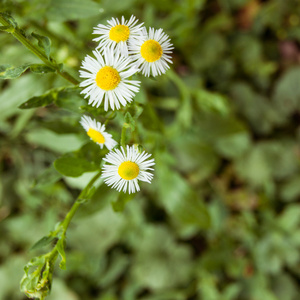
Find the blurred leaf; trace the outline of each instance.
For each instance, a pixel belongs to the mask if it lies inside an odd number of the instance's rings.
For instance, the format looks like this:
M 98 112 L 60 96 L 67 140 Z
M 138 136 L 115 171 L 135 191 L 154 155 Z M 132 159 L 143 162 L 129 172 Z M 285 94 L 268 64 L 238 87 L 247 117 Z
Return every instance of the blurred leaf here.
M 65 245 L 65 238 L 60 238 L 56 244 L 56 247 L 59 254 L 61 258 L 61 260 L 59 266 L 61 269 L 65 270 L 66 268 L 66 262 Z
M 34 184 L 35 187 L 39 187 L 45 185 L 50 185 L 62 178 L 61 174 L 57 172 L 57 171 L 52 165 L 49 167 L 35 179 Z
M 33 32 L 31 35 L 38 40 L 38 45 L 43 51 L 48 59 L 49 61 L 50 53 L 51 41 L 48 37 L 37 34 Z
M 176 159 L 181 163 L 176 167 L 181 171 L 185 173 L 190 175 L 190 180 L 198 182 L 203 180 L 209 176 L 215 171 L 219 164 L 219 159 L 211 146 L 204 143 L 199 140 L 199 135 L 191 133 L 184 133 L 186 134 L 179 135 L 172 140 L 172 146 L 173 146 Z
M 288 206 L 280 216 L 277 221 L 278 225 L 287 232 L 292 232 L 297 230 L 298 228 L 299 230 L 300 220 L 300 205 L 295 204 L 291 204 L 293 205 Z
M 125 123 L 130 127 L 131 131 L 134 131 L 135 129 L 135 121 L 129 112 L 128 111 L 125 115 Z
M 59 0 L 61 1 L 54 0 L 50 0 L 48 9 L 46 13 L 49 18 L 59 21 L 74 20 L 88 18 L 94 16 L 99 15 L 103 10 L 101 5 L 91 0 L 83 0 L 85 1 L 77 0 L 71 0 L 73 1 L 65 0 Z
M 100 284 L 102 287 L 106 287 L 115 282 L 122 274 L 128 266 L 129 264 L 128 256 L 124 254 L 123 255 L 121 251 L 115 251 L 113 254 L 112 261 L 111 259 L 112 262 L 109 267 L 105 274 L 100 279 Z
M 190 265 L 191 253 L 190 248 L 186 245 L 179 244 L 175 241 L 167 228 L 163 226 L 147 226 L 138 236 L 134 246 L 136 254 L 135 255 L 135 262 L 133 265 L 131 270 L 134 281 L 140 283 L 143 287 L 148 288 L 154 291 L 159 290 L 168 289 L 185 283 L 190 279 L 191 263 Z
M 99 168 L 94 164 L 82 158 L 73 157 L 67 154 L 61 157 L 54 161 L 54 167 L 55 167 L 57 171 L 66 176 L 75 177 L 77 177 L 81 175 L 86 172 L 90 172 L 95 171 Z
M 13 29 L 13 27 L 11 26 L 0 26 L 0 31 L 2 31 L 11 32 Z
M 10 65 L 1 65 L 0 68 L 0 79 L 13 79 L 17 78 L 21 75 L 29 68 L 34 73 L 42 74 L 51 72 L 55 72 L 56 70 L 45 65 L 41 64 L 25 64 L 23 65 L 18 67 L 14 67 Z
M 52 236 L 45 236 L 43 237 L 32 246 L 30 250 L 36 250 L 48 245 L 56 238 Z
M 17 27 L 17 24 L 15 20 L 9 13 L 5 12 L 0 12 L 0 15 L 11 25 L 15 28 Z
M 115 212 L 122 212 L 124 210 L 126 203 L 132 200 L 135 196 L 135 194 L 129 194 L 121 192 L 120 192 L 117 200 L 116 201 L 111 203 L 112 207 Z
M 215 111 L 225 115 L 229 113 L 229 104 L 227 99 L 225 96 L 215 93 L 210 92 L 203 90 L 197 90 L 196 95 L 197 103 L 200 109 L 207 111 Z
M 253 88 L 245 83 L 237 82 L 231 87 L 231 92 L 232 98 L 236 106 L 239 111 L 247 120 L 250 124 L 254 131 L 260 133 L 270 133 L 274 126 L 278 124 L 282 124 L 284 122 L 284 118 L 279 110 L 270 103 L 269 99 L 262 95 L 254 91 Z
M 48 105 L 52 103 L 54 99 L 52 93 L 49 93 L 44 95 L 31 98 L 19 106 L 20 109 L 28 109 L 33 108 L 40 107 Z
M 300 111 L 300 88 L 299 83 L 300 69 L 299 67 L 295 67 L 290 69 L 285 73 L 281 77 L 278 81 L 275 87 L 273 96 L 272 101 L 277 109 L 285 116 L 289 116 L 296 111 Z
M 82 145 L 82 141 L 79 139 L 78 135 L 72 134 L 56 134 L 46 129 L 40 128 L 34 128 L 24 135 L 26 141 L 30 143 L 58 153 L 63 153 L 76 150 Z
M 299 170 L 299 165 L 296 164 L 297 160 L 292 141 L 269 141 L 258 143 L 253 147 L 249 148 L 245 155 L 240 158 L 236 166 L 237 171 L 240 177 L 247 180 L 249 183 L 260 186 L 266 184 L 272 180 L 272 178 L 280 179 L 290 176 Z
M 18 107 L 24 100 L 34 96 L 42 92 L 43 89 L 48 88 L 48 80 L 44 77 L 39 77 L 39 85 L 36 84 L 36 75 L 30 74 L 26 74 L 26 76 L 22 76 L 17 80 L 11 81 L 8 87 L 0 93 L 0 109 L 1 113 L 0 116 L 0 120 L 4 120 L 15 114 L 17 114 L 19 110 Z M 22 91 L 22 93 L 16 93 L 16 91 Z
M 278 299 L 292 300 L 296 300 L 298 297 L 300 292 L 299 287 L 299 286 L 292 276 L 284 272 L 278 276 L 276 276 L 272 282 L 272 286 Z
M 18 77 L 26 71 L 30 66 L 29 64 L 26 64 L 18 67 L 14 67 L 10 65 L 1 65 L 0 68 L 0 79 L 14 79 Z
M 36 97 L 31 98 L 18 107 L 24 109 L 28 109 L 48 105 L 54 102 L 59 106 L 65 106 L 66 104 L 62 105 L 61 102 L 69 100 L 72 96 L 73 94 L 73 97 L 78 97 L 76 88 L 72 87 L 62 87 L 58 88 L 55 88 L 48 91 L 44 94 Z
M 118 199 L 120 195 L 120 193 L 115 190 L 110 188 L 105 184 L 103 183 L 99 185 L 91 199 L 89 200 L 88 205 L 85 205 L 81 207 L 80 211 L 78 211 L 77 216 L 80 218 L 86 217 L 94 214 L 101 210 L 107 208 L 105 207 L 109 207 L 109 204 L 113 205 Z
M 56 72 L 56 70 L 52 68 L 42 64 L 34 64 L 30 66 L 30 70 L 34 73 L 41 74 L 52 72 Z
M 198 195 L 178 173 L 166 166 L 166 162 L 162 158 L 165 156 L 161 153 L 156 156 L 156 169 L 159 192 L 159 197 L 160 201 L 179 228 L 184 232 L 191 228 L 201 229 L 210 227 L 210 216 L 204 204 Z
M 300 179 L 300 175 L 298 175 L 292 178 L 288 181 L 283 184 L 281 188 L 281 196 L 284 201 L 291 201 L 295 200 L 299 197 L 300 193 L 300 184 L 299 186 Z

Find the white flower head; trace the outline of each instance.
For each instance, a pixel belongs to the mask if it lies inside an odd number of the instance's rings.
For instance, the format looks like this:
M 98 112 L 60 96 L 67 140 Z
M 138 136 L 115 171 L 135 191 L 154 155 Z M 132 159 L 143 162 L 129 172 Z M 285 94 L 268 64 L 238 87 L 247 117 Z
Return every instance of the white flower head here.
M 141 190 L 137 180 L 144 181 L 150 183 L 153 177 L 153 173 L 148 172 L 153 170 L 152 166 L 155 165 L 154 160 L 148 158 L 152 155 L 147 153 L 144 151 L 139 153 L 138 149 L 133 146 L 129 147 L 127 144 L 126 151 L 121 145 L 120 149 L 115 149 L 109 152 L 103 160 L 106 162 L 103 167 L 103 172 L 101 177 L 104 178 L 104 182 L 109 186 L 116 189 L 120 192 L 122 189 L 124 193 L 125 192 L 134 193 Z
M 126 79 L 129 77 L 139 71 L 139 70 L 130 58 L 123 56 L 107 48 L 104 52 L 103 57 L 97 50 L 93 52 L 95 59 L 87 55 L 83 61 L 80 72 L 80 77 L 85 78 L 85 80 L 79 84 L 80 87 L 85 87 L 80 93 L 86 94 L 85 98 L 89 97 L 89 103 L 93 106 L 99 107 L 104 98 L 104 110 L 107 111 L 110 105 L 111 110 L 119 109 L 132 101 L 134 96 L 139 90 L 140 81 Z
M 143 33 L 142 31 L 143 23 L 137 25 L 138 19 L 132 15 L 130 19 L 126 22 L 123 15 L 121 19 L 121 23 L 118 19 L 114 18 L 107 21 L 108 25 L 98 24 L 94 29 L 93 34 L 97 34 L 101 36 L 93 39 L 94 41 L 99 42 L 97 49 L 100 49 L 101 52 L 107 47 L 120 51 L 123 56 L 128 56 L 128 42 L 134 40 L 139 39 Z
M 147 35 L 147 30 L 143 27 L 143 37 L 138 40 L 130 41 L 129 46 L 129 53 L 133 61 L 136 61 L 138 67 L 140 67 L 142 74 L 149 77 L 151 73 L 154 77 L 158 75 L 164 74 L 169 67 L 168 63 L 172 63 L 170 54 L 172 53 L 173 46 L 170 42 L 169 36 L 164 33 L 162 29 L 155 30 L 154 28 L 149 28 L 149 32 Z
M 82 115 L 80 122 L 83 127 L 86 131 L 91 140 L 98 144 L 102 150 L 104 145 L 106 146 L 108 150 L 110 150 L 115 147 L 118 143 L 113 139 L 111 134 L 105 132 L 105 125 L 98 122 L 96 120 L 84 115 L 83 117 Z

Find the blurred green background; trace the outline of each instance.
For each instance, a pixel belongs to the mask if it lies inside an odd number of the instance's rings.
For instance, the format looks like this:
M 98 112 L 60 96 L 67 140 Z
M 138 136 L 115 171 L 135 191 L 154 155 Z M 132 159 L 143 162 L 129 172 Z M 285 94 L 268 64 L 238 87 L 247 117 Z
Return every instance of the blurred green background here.
M 141 77 L 141 89 L 131 109 L 138 131 L 127 138 L 129 143 L 141 143 L 156 159 L 154 183 L 141 185 L 142 191 L 127 203 L 123 212 L 117 193 L 100 184 L 93 199 L 81 208 L 67 232 L 67 270 L 55 269 L 52 293 L 47 299 L 80 300 L 134 300 L 298 300 L 300 296 L 300 124 L 300 2 L 296 0 L 148 0 L 105 0 L 101 1 L 83 0 L 12 1 L 1 0 L 0 11 L 9 11 L 27 35 L 33 32 L 47 36 L 52 40 L 51 55 L 76 77 L 82 59 L 94 49 L 92 27 L 113 17 L 136 15 L 148 27 L 163 28 L 174 44 L 173 69 L 153 80 Z M 23 266 L 34 256 L 47 250 L 29 251 L 31 246 L 63 219 L 79 192 L 94 174 L 88 172 L 77 178 L 61 176 L 53 167 L 53 161 L 65 153 L 92 146 L 78 121 L 87 108 L 78 93 L 63 93 L 55 104 L 36 109 L 22 110 L 17 107 L 33 96 L 44 94 L 50 88 L 70 85 L 56 74 L 38 75 L 26 71 L 18 80 L 0 80 L 0 300 L 27 299 L 19 290 L 19 282 L 23 274 Z M 3 31 L 0 35 L 0 64 L 20 65 L 41 62 L 9 34 Z M 115 139 L 119 139 L 123 121 L 122 111 L 107 125 Z M 101 114 L 97 120 L 105 121 Z

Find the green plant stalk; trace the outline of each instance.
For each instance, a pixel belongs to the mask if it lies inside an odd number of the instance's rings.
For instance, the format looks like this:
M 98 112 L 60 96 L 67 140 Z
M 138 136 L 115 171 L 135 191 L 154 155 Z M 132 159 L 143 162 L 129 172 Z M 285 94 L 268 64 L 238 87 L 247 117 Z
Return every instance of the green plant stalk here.
M 90 181 L 77 198 L 73 205 L 67 214 L 65 218 L 62 222 L 60 226 L 61 227 L 63 228 L 63 234 L 65 234 L 70 223 L 77 210 L 81 205 L 83 202 L 84 197 L 85 199 L 88 192 L 91 188 L 97 179 L 100 177 L 101 173 L 100 170 Z
M 22 33 L 18 27 L 14 28 L 12 26 L 12 28 L 9 32 L 20 42 L 33 53 L 38 57 L 49 67 L 55 69 L 58 74 L 73 84 L 76 85 L 79 83 L 76 79 L 67 72 L 65 71 L 60 71 L 59 66 L 55 63 L 53 59 L 50 58 L 48 61 L 48 59 L 44 53 L 40 51 L 40 49 L 30 42 Z M 5 19 L 0 13 L 0 23 L 1 23 L 5 26 L 10 26 L 11 24 L 5 20 Z
M 62 229 L 63 229 L 62 234 L 64 235 L 66 232 L 68 228 L 71 221 L 80 205 L 85 202 L 83 200 L 87 198 L 86 196 L 88 192 L 91 188 L 97 179 L 100 177 L 101 173 L 100 170 L 90 181 L 87 185 L 81 192 L 75 201 L 73 205 L 67 214 L 64 219 L 60 224 L 58 228 L 55 230 L 53 234 L 59 233 L 58 232 Z

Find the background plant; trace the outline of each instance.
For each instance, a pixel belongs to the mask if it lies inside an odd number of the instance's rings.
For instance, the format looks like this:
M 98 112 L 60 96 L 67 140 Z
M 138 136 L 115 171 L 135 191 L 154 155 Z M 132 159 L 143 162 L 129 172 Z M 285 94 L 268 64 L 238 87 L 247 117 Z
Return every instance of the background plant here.
M 117 1 L 114 6 L 108 1 L 19 1 L 1 1 L 0 11 L 9 11 L 26 34 L 36 33 L 29 40 L 53 58 L 51 66 L 41 67 L 41 61 L 6 32 L 0 33 L 1 65 L 9 64 L 17 69 L 1 67 L 0 76 L 25 72 L 18 79 L 1 81 L 0 109 L 1 159 L 0 299 L 24 299 L 18 288 L 24 266 L 32 257 L 47 252 L 51 247 L 28 252 L 31 246 L 62 220 L 82 190 L 95 173 L 91 173 L 99 167 L 101 156 L 98 147 L 90 142 L 78 122 L 82 113 L 87 112 L 103 121 L 111 118 L 108 124 L 117 138 L 125 125 L 127 143 L 140 143 L 155 156 L 156 168 L 153 184 L 142 186 L 142 191 L 132 199 L 109 189 L 99 182 L 91 200 L 82 206 L 69 228 L 67 238 L 67 270 L 56 269 L 52 293 L 47 299 L 272 299 L 297 300 L 299 293 L 299 197 L 300 193 L 299 154 L 299 38 L 299 2 L 294 0 L 246 1 L 242 0 L 218 1 L 141 1 L 137 0 Z M 142 78 L 141 90 L 135 98 L 135 104 L 119 112 L 106 114 L 101 110 L 90 109 L 74 86 L 57 73 L 65 70 L 76 79 L 80 62 L 96 45 L 92 42 L 92 27 L 112 17 L 135 14 L 149 26 L 161 27 L 169 34 L 176 49 L 173 56 L 174 70 L 156 80 Z M 65 168 L 78 160 L 87 163 L 82 170 L 75 169 Z M 28 109 L 17 108 L 29 99 L 30 106 L 47 106 Z M 47 41 L 39 36 L 48 36 L 51 41 L 51 50 Z M 69 170 L 64 175 L 56 170 Z M 33 72 L 49 72 L 42 76 Z

